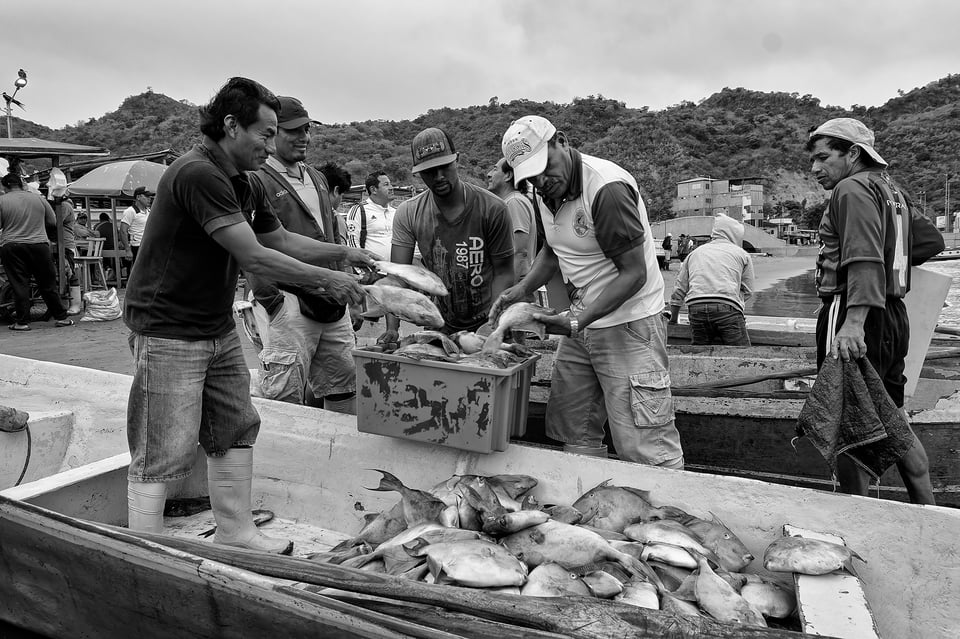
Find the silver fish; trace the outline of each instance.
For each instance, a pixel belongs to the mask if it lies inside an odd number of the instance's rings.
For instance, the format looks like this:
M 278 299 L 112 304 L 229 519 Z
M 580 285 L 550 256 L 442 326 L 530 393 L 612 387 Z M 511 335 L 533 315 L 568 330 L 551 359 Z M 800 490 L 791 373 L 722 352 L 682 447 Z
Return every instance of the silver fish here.
M 546 329 L 543 323 L 533 319 L 533 314 L 542 314 L 546 315 L 553 314 L 553 310 L 542 306 L 525 302 L 517 302 L 506 308 L 497 319 L 495 328 L 484 342 L 482 350 L 487 353 L 498 350 L 503 342 L 504 337 L 509 330 L 524 330 L 535 334 L 541 339 L 545 339 Z
M 724 580 L 715 574 L 710 568 L 706 559 L 701 558 L 699 562 L 699 574 L 697 578 L 695 589 L 697 601 L 704 610 L 717 620 L 766 627 L 768 627 L 761 613 L 751 604 L 742 597 Z
M 368 298 L 367 309 L 363 316 L 371 318 L 380 317 L 388 313 L 395 315 L 401 319 L 422 326 L 440 328 L 444 326 L 444 321 L 437 306 L 425 295 L 415 290 L 377 284 L 362 286 Z
M 460 347 L 448 336 L 438 331 L 432 330 L 415 331 L 407 335 L 400 339 L 397 351 L 408 345 L 417 344 L 428 344 L 440 347 L 448 356 L 459 358 L 461 351 Z
M 609 599 L 621 594 L 624 589 L 624 584 L 617 578 L 605 571 L 601 570 L 596 570 L 587 573 L 582 576 L 582 580 L 587 586 L 593 596 L 602 599 Z
M 665 507 L 661 510 L 670 518 L 680 522 L 697 535 L 703 545 L 714 553 L 719 561 L 719 565 L 724 569 L 731 572 L 739 572 L 753 561 L 755 557 L 737 536 L 717 517 L 711 513 L 712 519 L 708 521 L 691 515 L 672 507 Z
M 654 585 L 644 581 L 634 580 L 624 585 L 621 593 L 617 594 L 614 598 L 615 601 L 628 604 L 639 607 L 656 610 L 660 610 L 660 605 L 657 588 Z
M 779 619 L 788 618 L 796 608 L 797 602 L 795 593 L 773 582 L 751 574 L 747 574 L 747 581 L 740 590 L 740 595 L 760 611 L 764 616 Z
M 630 487 L 611 486 L 606 480 L 577 499 L 572 506 L 582 513 L 583 517 L 580 523 L 603 529 L 621 533 L 627 525 L 639 521 L 650 521 L 664 518 L 660 513 L 661 509 L 653 507 L 649 499 L 649 492 Z
M 846 546 L 822 540 L 796 537 L 782 537 L 769 545 L 764 554 L 763 562 L 764 568 L 772 572 L 792 572 L 811 575 L 820 575 L 843 569 L 856 575 L 852 562 L 853 557 L 867 563 L 863 558 Z
M 484 338 L 471 331 L 460 331 L 451 335 L 450 338 L 456 342 L 464 354 L 471 354 L 479 352 L 483 346 Z
M 521 586 L 527 580 L 528 567 L 501 545 L 480 539 L 419 545 L 413 548 L 408 543 L 407 548 L 411 554 L 426 556 L 430 571 L 437 583 L 451 583 L 462 586 L 482 588 L 504 586 Z
M 582 579 L 576 574 L 556 563 L 548 562 L 539 565 L 530 571 L 527 581 L 521 589 L 521 594 L 526 596 L 549 597 L 578 596 L 591 596 L 590 590 Z
M 400 264 L 392 262 L 379 260 L 374 262 L 374 267 L 380 272 L 401 279 L 412 287 L 431 295 L 448 296 L 448 291 L 440 278 L 433 272 L 423 267 L 412 264 Z
M 441 522 L 441 516 L 448 507 L 443 501 L 426 492 L 407 487 L 397 478 L 386 471 L 373 469 L 377 472 L 381 473 L 382 477 L 378 486 L 368 490 L 381 491 L 396 491 L 401 495 L 404 518 L 408 526 L 429 522 Z

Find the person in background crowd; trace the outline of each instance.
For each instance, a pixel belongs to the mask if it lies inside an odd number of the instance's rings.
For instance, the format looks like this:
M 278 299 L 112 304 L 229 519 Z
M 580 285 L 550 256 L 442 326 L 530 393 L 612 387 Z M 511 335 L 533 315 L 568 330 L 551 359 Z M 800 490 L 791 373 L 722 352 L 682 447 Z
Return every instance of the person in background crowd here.
M 567 283 L 571 305 L 568 314 L 534 315 L 554 334 L 563 335 L 557 350 L 546 415 L 546 435 L 565 443 L 568 450 L 586 450 L 594 454 L 605 454 L 603 425 L 606 418 L 616 450 L 622 459 L 682 470 L 683 454 L 675 422 L 666 349 L 663 283 L 643 202 L 635 178 L 614 163 L 573 150 L 564 134 L 545 118 L 531 114 L 513 122 L 502 138 L 502 154 L 514 169 L 515 182 L 527 178 L 542 197 L 540 225 L 545 231 L 545 243 L 526 277 L 501 295 L 490 311 L 491 322 L 510 304 L 524 299 L 549 281 L 558 269 Z
M 745 301 L 752 294 L 754 275 L 752 259 L 742 247 L 744 228 L 741 223 L 725 215 L 717 215 L 714 221 L 711 241 L 701 246 L 682 263 L 671 298 L 671 324 L 676 324 L 681 306 L 686 302 L 692 334 L 692 344 L 715 344 L 739 346 L 750 346 L 750 340 L 744 316 Z
M 150 212 L 150 205 L 155 194 L 142 185 L 134 189 L 134 204 L 123 211 L 120 226 L 120 234 L 125 240 L 130 248 L 132 256 L 130 262 L 131 269 L 134 264 L 140 247 L 144 228 Z
M 670 262 L 672 254 L 672 234 L 668 232 L 665 237 L 662 243 L 662 247 L 664 251 L 664 258 L 662 266 L 664 270 L 669 270 Z
M 78 224 L 72 202 L 66 197 L 67 185 L 66 177 L 60 169 L 55 167 L 51 169 L 47 185 L 48 191 L 48 198 L 55 212 L 58 223 L 62 229 L 64 260 L 67 266 L 61 270 L 66 276 L 66 291 L 69 295 L 70 304 L 67 310 L 68 315 L 76 315 L 82 313 L 83 307 L 79 278 L 76 266 L 77 244 L 76 244 Z M 57 239 L 55 227 L 50 237 L 55 243 Z M 58 259 L 58 251 L 52 248 L 54 258 Z
M 448 134 L 439 128 L 427 128 L 417 134 L 411 144 L 412 172 L 420 176 L 427 188 L 425 192 L 401 204 L 394 219 L 391 259 L 395 263 L 412 264 L 415 248 L 419 248 L 424 266 L 440 277 L 449 292 L 449 296 L 437 298 L 437 304 L 445 323 L 444 332 L 475 331 L 486 323 L 492 301 L 514 282 L 512 230 L 503 201 L 484 189 L 461 181 L 458 170 L 458 154 Z M 398 342 L 399 319 L 387 314 L 386 331 L 377 339 L 381 344 Z
M 822 304 L 816 327 L 818 367 L 829 354 L 847 361 L 867 357 L 882 380 L 885 390 L 904 416 L 905 360 L 909 347 L 910 327 L 903 298 L 910 288 L 910 266 L 921 263 L 944 248 L 943 239 L 925 216 L 914 216 L 906 194 L 887 172 L 887 163 L 874 148 L 875 134 L 858 119 L 834 118 L 812 130 L 805 148 L 809 153 L 814 177 L 823 188 L 832 194 L 819 226 L 821 246 L 817 262 L 816 285 Z M 911 449 L 896 463 L 912 503 L 934 504 L 927 454 L 916 435 Z M 847 455 L 838 455 L 838 478 L 842 492 L 866 495 L 869 487 L 868 476 Z M 924 246 L 917 243 L 917 237 L 933 235 L 933 240 Z
M 56 327 L 72 326 L 74 322 L 70 319 L 57 291 L 56 274 L 51 254 L 46 228 L 56 226 L 56 216 L 50 205 L 40 196 L 26 190 L 22 177 L 13 173 L 7 173 L 0 181 L 6 192 L 0 196 L 0 262 L 3 266 L 14 297 L 15 319 L 8 329 L 15 331 L 30 331 L 32 299 L 30 285 L 31 276 L 35 280 L 41 296 L 54 318 Z
M 526 180 L 522 180 L 515 184 L 513 170 L 504 158 L 500 158 L 487 174 L 487 188 L 504 201 L 513 227 L 514 261 L 515 273 L 518 279 L 524 277 L 529 271 L 533 260 L 537 252 L 537 235 L 533 204 L 525 194 L 529 188 Z
M 309 403 L 338 412 L 355 414 L 355 369 L 352 354 L 356 339 L 345 305 L 326 296 L 284 281 L 249 273 L 246 278 L 254 294 L 253 310 L 263 347 L 260 353 L 260 389 L 266 398 L 300 404 Z M 300 101 L 292 97 L 278 97 L 281 108 L 278 114 L 275 149 L 263 166 L 250 177 L 262 185 L 281 225 L 289 232 L 331 245 L 338 245 L 327 178 L 305 162 L 313 121 Z M 356 256 L 366 254 L 360 249 L 348 249 L 351 262 L 357 262 Z M 332 269 L 342 269 L 338 260 L 323 264 Z
M 338 211 L 342 203 L 344 195 L 351 189 L 352 181 L 350 173 L 344 168 L 332 162 L 328 162 L 319 169 L 327 181 L 329 188 L 328 194 L 330 199 L 337 242 L 346 245 L 348 242 L 346 234 L 346 216 Z M 350 304 L 349 309 L 352 326 L 355 332 L 361 329 L 364 319 L 362 315 L 364 309 L 363 304 Z M 345 267 L 347 272 L 355 272 L 351 267 Z
M 120 258 L 121 270 L 126 272 L 129 267 L 129 258 L 125 257 L 128 252 L 128 239 L 127 234 L 120 232 L 114 234 L 114 227 L 109 214 L 105 212 L 101 212 L 98 217 L 99 222 L 94 229 L 98 236 L 104 238 L 104 242 L 102 248 L 103 251 L 114 251 L 116 246 L 123 256 Z M 112 258 L 106 268 L 106 276 L 108 281 L 114 280 L 116 275 L 113 265 L 115 263 Z M 115 236 L 117 244 L 113 244 Z
M 131 530 L 161 531 L 167 483 L 191 475 L 199 441 L 207 457 L 209 497 L 217 525 L 214 542 L 267 552 L 290 553 L 293 543 L 263 535 L 255 525 L 251 513 L 253 450 L 261 422 L 249 395 L 250 378 L 232 312 L 240 270 L 270 280 L 287 282 L 310 289 L 321 287 L 334 305 L 360 301 L 364 291 L 350 274 L 313 265 L 344 261 L 366 266 L 372 262 L 366 254 L 286 231 L 277 220 L 262 184 L 246 172 L 258 170 L 275 150 L 279 100 L 261 84 L 242 77 L 231 78 L 200 111 L 202 141 L 171 164 L 163 174 L 125 300 L 124 319 L 131 332 L 129 339 L 135 365 L 128 406 L 127 431 L 131 460 L 128 475 L 128 519 Z
M 76 216 L 76 223 L 74 226 L 75 235 L 77 239 L 84 240 L 93 236 L 94 234 L 88 226 L 88 215 L 82 211 Z
M 368 175 L 365 181 L 366 200 L 351 207 L 347 215 L 347 230 L 348 242 L 350 246 L 369 249 L 378 255 L 379 260 L 390 261 L 393 227 L 396 210 L 390 203 L 394 193 L 391 182 L 385 171 L 377 171 Z
M 687 257 L 694 248 L 693 240 L 685 234 L 681 234 L 678 241 L 677 254 L 681 261 L 681 262 L 685 261 Z

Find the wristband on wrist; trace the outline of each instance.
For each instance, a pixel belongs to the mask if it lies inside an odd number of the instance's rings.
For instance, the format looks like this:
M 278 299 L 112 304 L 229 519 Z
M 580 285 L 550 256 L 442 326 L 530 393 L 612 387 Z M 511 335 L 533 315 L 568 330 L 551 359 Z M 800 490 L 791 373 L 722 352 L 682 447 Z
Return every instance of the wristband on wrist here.
M 579 329 L 579 321 L 575 316 L 571 315 L 567 317 L 570 325 L 570 337 L 574 338 L 578 337 Z

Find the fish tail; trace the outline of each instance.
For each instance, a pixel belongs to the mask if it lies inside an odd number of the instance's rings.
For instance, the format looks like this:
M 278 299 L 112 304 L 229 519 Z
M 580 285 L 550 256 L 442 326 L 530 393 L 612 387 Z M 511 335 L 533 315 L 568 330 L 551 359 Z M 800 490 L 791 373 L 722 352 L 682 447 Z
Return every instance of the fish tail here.
M 377 488 L 368 488 L 369 490 L 389 492 L 390 491 L 394 491 L 402 493 L 406 488 L 398 478 L 383 470 L 375 469 L 370 469 L 383 475 Z
M 645 561 L 636 558 L 626 553 L 620 553 L 619 562 L 629 571 L 635 575 L 642 577 L 657 588 L 659 592 L 666 590 L 665 586 L 657 573 Z
M 842 567 L 846 570 L 851 574 L 859 579 L 859 575 L 853 564 L 852 556 L 843 562 Z

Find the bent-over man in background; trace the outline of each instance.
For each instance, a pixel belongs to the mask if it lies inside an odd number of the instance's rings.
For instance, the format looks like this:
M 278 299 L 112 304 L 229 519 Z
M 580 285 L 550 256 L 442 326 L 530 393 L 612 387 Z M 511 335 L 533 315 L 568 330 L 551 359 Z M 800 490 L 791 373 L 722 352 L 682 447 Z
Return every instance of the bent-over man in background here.
M 529 179 L 545 204 L 539 211 L 545 242 L 526 277 L 501 295 L 491 311 L 491 321 L 507 306 L 532 294 L 559 270 L 567 285 L 571 304 L 569 314 L 538 316 L 551 333 L 563 335 L 557 350 L 546 415 L 546 435 L 565 443 L 568 449 L 605 454 L 603 420 L 608 419 L 613 443 L 622 459 L 681 470 L 684 459 L 675 423 L 666 348 L 663 278 L 658 267 L 653 239 L 637 183 L 629 173 L 611 162 L 583 154 L 571 147 L 564 133 L 543 117 L 532 115 L 517 119 L 503 135 L 502 153 L 513 168 L 515 180 Z

